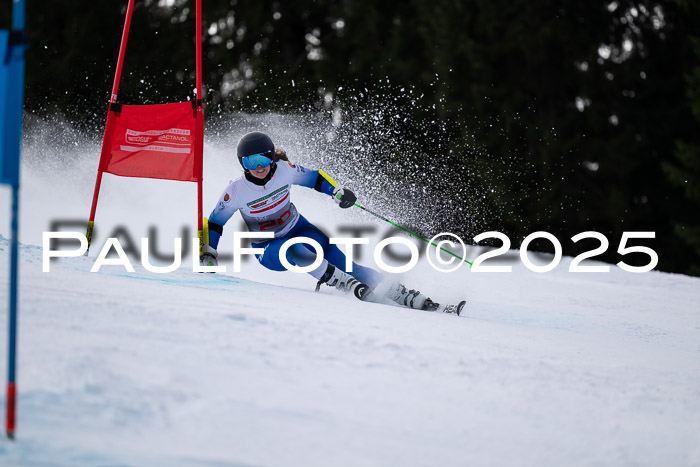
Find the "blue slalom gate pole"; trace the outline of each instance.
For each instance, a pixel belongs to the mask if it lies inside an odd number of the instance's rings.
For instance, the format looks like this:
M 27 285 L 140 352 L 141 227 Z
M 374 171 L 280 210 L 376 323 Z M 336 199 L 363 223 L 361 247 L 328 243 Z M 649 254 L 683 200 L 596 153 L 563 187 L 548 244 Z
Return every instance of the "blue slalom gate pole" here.
M 25 23 L 25 0 L 13 0 L 12 31 L 0 31 L 0 52 L 2 52 L 0 67 L 0 183 L 8 183 L 12 189 L 11 227 L 8 347 L 8 380 L 6 398 L 6 431 L 8 438 L 13 439 L 15 431 L 16 397 L 17 317 L 18 293 L 18 264 L 19 184 L 20 154 L 23 110 L 25 61 L 24 54 L 26 47 L 24 35 Z
M 19 186 L 15 184 L 12 188 L 11 250 L 10 255 L 10 288 L 9 311 L 9 330 L 8 343 L 9 347 L 8 356 L 9 359 L 8 368 L 7 405 L 6 410 L 6 432 L 8 438 L 14 439 L 16 406 L 16 358 L 17 336 L 18 260 L 18 224 Z

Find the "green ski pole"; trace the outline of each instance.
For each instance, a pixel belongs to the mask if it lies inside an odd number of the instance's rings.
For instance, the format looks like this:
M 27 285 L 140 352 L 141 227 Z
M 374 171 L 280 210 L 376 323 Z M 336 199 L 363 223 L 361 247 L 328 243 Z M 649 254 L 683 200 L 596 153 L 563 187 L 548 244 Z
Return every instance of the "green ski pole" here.
M 383 216 L 368 209 L 358 203 L 354 203 L 355 206 L 372 215 L 404 231 L 413 236 L 422 240 L 431 245 L 432 245 L 466 263 L 471 267 L 473 263 L 467 260 L 454 253 L 439 246 L 427 239 L 399 225 Z M 323 170 L 319 170 L 320 175 L 330 183 L 333 187 L 337 187 L 337 183 L 327 174 Z

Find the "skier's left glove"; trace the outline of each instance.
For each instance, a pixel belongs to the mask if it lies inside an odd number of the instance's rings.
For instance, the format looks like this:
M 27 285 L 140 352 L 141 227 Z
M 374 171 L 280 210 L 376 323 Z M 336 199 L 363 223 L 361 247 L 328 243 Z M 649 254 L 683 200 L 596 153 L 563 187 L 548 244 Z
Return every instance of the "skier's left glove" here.
M 333 192 L 333 197 L 335 201 L 341 208 L 345 209 L 351 207 L 355 204 L 357 198 L 353 192 L 349 188 L 337 186 Z
M 200 266 L 218 266 L 218 259 L 217 261 L 218 254 L 217 250 L 206 243 L 203 247 L 203 253 L 200 257 Z

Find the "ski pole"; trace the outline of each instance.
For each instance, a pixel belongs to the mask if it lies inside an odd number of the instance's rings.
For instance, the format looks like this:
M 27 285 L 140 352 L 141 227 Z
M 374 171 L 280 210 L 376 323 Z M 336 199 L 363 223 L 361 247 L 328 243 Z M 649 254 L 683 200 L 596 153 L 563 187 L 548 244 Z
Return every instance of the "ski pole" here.
M 366 208 L 358 203 L 354 203 L 355 206 L 376 217 L 406 232 L 412 236 L 416 237 L 437 248 L 467 263 L 471 267 L 473 263 L 446 249 L 439 246 L 427 239 L 390 220 L 385 217 Z M 335 188 L 338 184 L 327 174 L 323 170 L 319 170 L 319 174 Z

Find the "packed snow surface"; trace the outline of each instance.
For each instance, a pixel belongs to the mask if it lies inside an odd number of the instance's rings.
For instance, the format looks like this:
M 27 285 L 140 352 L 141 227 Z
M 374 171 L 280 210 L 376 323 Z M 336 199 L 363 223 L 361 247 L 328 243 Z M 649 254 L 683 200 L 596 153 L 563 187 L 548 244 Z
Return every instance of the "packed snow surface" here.
M 504 261 L 513 266 L 513 273 L 477 274 L 464 267 L 452 273 L 436 273 L 424 258 L 399 280 L 441 302 L 469 301 L 461 317 L 361 302 L 325 287 L 317 294 L 308 275 L 265 271 L 252 259 L 236 274 L 229 259 L 226 274 L 193 274 L 188 257 L 175 273 L 148 273 L 134 257 L 135 274 L 119 266 L 103 266 L 98 273 L 89 272 L 107 235 L 121 226 L 137 241 L 154 225 L 161 250 L 197 219 L 194 184 L 118 178 L 105 174 L 96 223 L 99 233 L 89 256 L 51 261 L 51 272 L 42 272 L 41 233 L 58 220 L 85 220 L 89 211 L 99 148 L 87 145 L 82 163 L 53 166 L 25 163 L 22 178 L 17 440 L 0 440 L 0 465 L 253 466 L 515 466 L 598 465 L 699 466 L 700 457 L 700 279 L 657 272 L 633 274 L 612 266 L 611 273 L 568 273 L 569 257 L 552 272 L 538 274 L 525 269 L 514 250 Z M 359 262 L 373 267 L 371 247 L 386 234 L 385 226 L 358 210 L 342 211 L 324 195 L 296 186 L 292 198 L 302 214 L 334 236 L 349 236 L 342 226 L 363 225 L 374 230 Z M 211 209 L 227 181 L 241 173 L 227 147 L 205 147 L 205 216 Z M 9 218 L 0 218 L 0 309 L 6 310 L 7 296 Z M 232 252 L 232 232 L 241 226 L 236 216 L 224 230 L 222 253 Z M 6 375 L 7 343 L 0 345 L 0 372 Z M 0 206 L 9 206 L 9 189 L 0 187 Z M 7 319 L 1 319 L 0 336 L 7 336 Z

